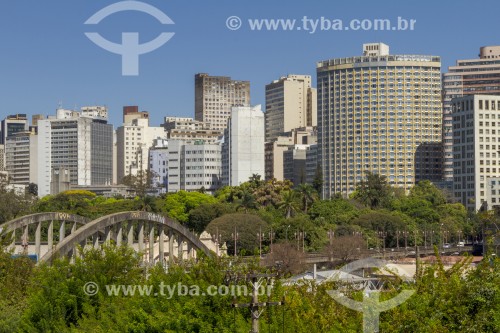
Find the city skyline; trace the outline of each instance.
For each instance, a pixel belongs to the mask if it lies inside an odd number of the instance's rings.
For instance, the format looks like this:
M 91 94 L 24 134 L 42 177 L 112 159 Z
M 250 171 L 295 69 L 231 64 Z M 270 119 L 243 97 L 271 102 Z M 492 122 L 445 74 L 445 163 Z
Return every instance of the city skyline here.
M 192 117 L 194 113 L 194 74 L 204 72 L 214 75 L 229 76 L 236 80 L 247 80 L 251 82 L 251 105 L 265 104 L 265 85 L 279 77 L 289 74 L 311 75 L 315 87 L 315 65 L 318 61 L 357 54 L 359 45 L 368 42 L 381 42 L 391 45 L 393 53 L 434 54 L 442 57 L 443 71 L 457 60 L 477 58 L 476 50 L 481 46 L 498 44 L 494 34 L 494 10 L 476 14 L 462 11 L 459 4 L 435 4 L 431 13 L 423 3 L 402 5 L 394 1 L 386 1 L 384 6 L 368 3 L 364 5 L 319 3 L 312 5 L 270 3 L 255 2 L 251 4 L 227 2 L 216 10 L 208 3 L 195 1 L 193 5 L 198 11 L 187 10 L 179 1 L 145 1 L 167 13 L 176 24 L 167 28 L 177 34 L 171 40 L 155 52 L 140 57 L 140 75 L 136 77 L 123 77 L 120 72 L 121 62 L 120 56 L 108 53 L 90 42 L 84 35 L 85 31 L 96 30 L 115 42 L 122 31 L 137 30 L 144 34 L 140 40 L 145 42 L 155 37 L 162 29 L 155 20 L 141 13 L 118 13 L 91 29 L 83 24 L 93 13 L 117 1 L 90 2 L 76 1 L 70 4 L 55 0 L 50 5 L 28 1 L 3 4 L 2 19 L 4 27 L 2 37 L 7 52 L 1 56 L 0 68 L 4 76 L 0 88 L 4 92 L 2 116 L 19 113 L 34 114 L 52 114 L 61 101 L 64 108 L 72 109 L 87 105 L 106 105 L 110 111 L 110 122 L 116 127 L 120 125 L 121 109 L 123 105 L 139 105 L 144 110 L 151 111 L 151 124 L 159 125 L 164 115 Z M 296 31 L 252 31 L 247 27 L 233 32 L 226 27 L 226 19 L 232 15 L 238 15 L 244 20 L 254 18 L 287 18 L 300 20 L 304 16 L 317 18 L 325 17 L 349 20 L 357 17 L 370 19 L 403 17 L 417 20 L 415 31 L 362 31 L 358 32 L 319 31 L 314 34 Z M 308 52 L 290 52 L 289 39 Z M 441 17 L 445 13 L 455 18 L 443 26 Z M 265 5 L 265 16 L 262 10 Z

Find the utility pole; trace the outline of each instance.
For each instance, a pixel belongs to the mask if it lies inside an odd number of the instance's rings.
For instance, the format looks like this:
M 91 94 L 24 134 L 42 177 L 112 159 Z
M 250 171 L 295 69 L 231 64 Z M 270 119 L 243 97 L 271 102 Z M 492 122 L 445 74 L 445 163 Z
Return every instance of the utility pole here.
M 270 274 L 250 274 L 246 276 L 245 280 L 250 279 L 253 290 L 252 291 L 252 299 L 251 303 L 238 303 L 234 302 L 232 306 L 235 308 L 250 308 L 252 321 L 252 328 L 249 333 L 259 333 L 259 319 L 263 312 L 265 307 L 277 306 L 281 306 L 285 304 L 284 300 L 280 302 L 259 302 L 258 295 L 259 297 L 259 291 L 265 278 L 266 282 L 271 278 L 277 276 Z

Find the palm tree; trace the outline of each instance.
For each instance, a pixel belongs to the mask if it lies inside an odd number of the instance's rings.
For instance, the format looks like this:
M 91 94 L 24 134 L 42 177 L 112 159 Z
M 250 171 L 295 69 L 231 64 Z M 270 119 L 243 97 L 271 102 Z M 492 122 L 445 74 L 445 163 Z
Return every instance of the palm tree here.
M 292 191 L 284 191 L 282 195 L 282 200 L 278 205 L 279 208 L 284 210 L 286 219 L 289 219 L 297 209 L 297 203 L 296 198 L 297 200 L 296 192 Z
M 315 190 L 312 185 L 308 184 L 299 184 L 296 189 L 297 193 L 300 195 L 304 213 L 307 213 L 309 203 L 313 203 L 316 199 L 315 194 Z
M 245 189 L 241 194 L 241 198 L 237 207 L 237 211 L 241 208 L 243 208 L 245 212 L 246 213 L 247 213 L 249 209 L 253 209 L 257 208 L 257 206 L 255 198 L 251 192 Z

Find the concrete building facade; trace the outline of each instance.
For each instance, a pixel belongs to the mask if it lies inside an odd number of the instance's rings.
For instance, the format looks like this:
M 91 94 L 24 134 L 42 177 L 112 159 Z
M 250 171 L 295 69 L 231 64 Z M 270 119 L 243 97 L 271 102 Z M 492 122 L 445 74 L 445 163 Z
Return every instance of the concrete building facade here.
M 112 147 L 113 143 L 113 127 L 102 117 L 95 118 L 84 116 L 79 112 L 71 110 L 57 109 L 57 116 L 38 121 L 38 169 L 37 176 L 38 180 L 39 196 L 51 194 L 52 171 L 61 168 L 68 169 L 71 185 L 99 185 L 111 182 L 113 175 Z
M 385 175 L 391 185 L 407 190 L 415 184 L 416 168 L 429 168 L 429 165 L 415 165 L 415 153 L 421 145 L 441 143 L 442 112 L 441 97 L 441 62 L 439 57 L 420 55 L 389 55 L 389 46 L 379 43 L 363 44 L 364 56 L 333 59 L 317 63 L 318 115 L 318 158 L 323 174 L 323 197 L 328 198 L 337 193 L 347 196 L 354 191 L 358 182 L 362 180 L 366 171 Z M 429 179 L 441 179 L 441 172 L 428 175 Z M 440 159 L 441 155 L 428 158 L 428 162 L 435 165 L 435 158 Z
M 176 192 L 181 190 L 188 191 L 198 191 L 202 189 L 209 193 L 213 193 L 222 186 L 221 173 L 221 144 L 207 144 L 200 141 L 192 141 L 170 140 L 168 144 L 168 183 L 167 192 Z
M 453 182 L 453 191 L 455 199 L 471 210 L 477 211 L 485 205 L 489 209 L 498 204 L 498 195 L 491 190 L 496 191 L 496 184 L 491 183 L 500 177 L 500 121 L 500 96 L 488 95 L 471 95 L 452 99 L 451 103 L 453 135 L 453 167 L 454 171 Z M 490 197 L 488 199 L 488 191 L 490 191 Z
M 155 188 L 162 188 L 166 192 L 168 184 L 168 139 L 155 139 L 153 145 L 149 151 L 149 170 L 152 174 L 152 186 Z
M 130 124 L 126 124 L 116 129 L 117 181 L 120 184 L 124 177 L 128 175 L 136 175 L 140 171 L 144 171 L 148 170 L 149 164 L 149 150 L 153 145 L 155 139 L 162 139 L 166 137 L 165 132 L 163 127 L 149 127 L 149 119 L 138 118 L 132 120 Z
M 200 73 L 195 75 L 195 119 L 199 121 L 207 123 L 210 129 L 214 130 L 223 131 L 227 125 L 227 121 L 231 114 L 231 108 L 234 106 L 250 106 L 250 82 L 233 80 L 229 77 L 219 76 L 211 76 L 205 73 Z
M 294 149 L 294 145 L 309 145 L 317 143 L 317 131 L 316 127 L 304 127 L 300 128 L 296 128 L 279 136 L 273 141 L 265 143 L 265 172 L 266 180 L 274 178 L 278 180 L 290 179 L 285 176 L 284 171 L 284 167 L 286 164 L 283 154 L 290 149 Z
M 266 142 L 273 141 L 278 137 L 291 130 L 297 128 L 317 125 L 317 98 L 316 89 L 311 87 L 311 76 L 305 75 L 289 75 L 266 85 L 266 110 L 265 115 L 266 137 Z
M 452 117 L 452 99 L 468 95 L 477 94 L 500 95 L 500 46 L 486 46 L 480 48 L 479 59 L 458 60 L 455 66 L 450 66 L 447 73 L 443 73 L 443 150 L 444 154 L 443 161 L 443 176 L 444 180 L 453 181 L 453 140 Z
M 10 115 L 1 121 L 0 134 L 0 144 L 5 145 L 6 138 L 18 132 L 24 132 L 29 130 L 29 126 L 28 119 L 26 114 L 16 114 L 14 115 Z
M 28 132 L 18 132 L 6 138 L 5 151 L 5 168 L 9 175 L 11 184 L 22 185 L 29 185 L 29 183 L 37 183 L 37 161 L 38 137 L 35 133 L 27 131 Z
M 231 113 L 227 128 L 224 132 L 224 141 L 222 145 L 222 185 L 237 186 L 246 181 L 254 174 L 258 174 L 263 178 L 265 174 L 265 158 L 264 143 L 265 133 L 264 114 L 261 109 L 260 105 L 250 107 L 233 107 Z
M 165 117 L 165 120 L 163 126 L 166 132 L 167 138 L 171 140 L 186 140 L 184 141 L 200 140 L 208 144 L 213 144 L 219 141 L 223 133 L 221 130 L 212 130 L 207 123 L 190 118 L 172 117 Z

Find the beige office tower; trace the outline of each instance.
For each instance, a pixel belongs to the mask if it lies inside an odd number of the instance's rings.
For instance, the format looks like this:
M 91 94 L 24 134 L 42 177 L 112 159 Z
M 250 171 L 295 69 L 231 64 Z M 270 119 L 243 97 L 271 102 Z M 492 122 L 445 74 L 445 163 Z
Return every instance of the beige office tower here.
M 273 141 L 277 139 L 280 135 L 293 129 L 317 125 L 317 102 L 316 89 L 311 87 L 311 76 L 305 75 L 289 75 L 266 85 L 266 111 L 265 115 L 266 131 L 266 142 Z
M 443 145 L 444 149 L 443 172 L 444 180 L 453 181 L 453 150 L 452 105 L 451 101 L 454 98 L 470 95 L 481 94 L 500 95 L 500 46 L 486 46 L 480 48 L 479 59 L 458 60 L 455 66 L 450 66 L 447 73 L 443 73 Z
M 250 81 L 239 81 L 233 80 L 229 77 L 217 76 L 210 76 L 205 73 L 200 73 L 195 75 L 195 120 L 201 121 L 208 124 L 209 129 L 223 131 L 227 126 L 227 121 L 231 114 L 231 108 L 234 106 L 250 106 Z
M 441 179 L 441 130 L 442 122 L 440 57 L 420 55 L 390 55 L 388 46 L 381 43 L 363 44 L 364 56 L 333 59 L 317 63 L 318 115 L 318 158 L 324 179 L 323 196 L 328 198 L 337 193 L 346 196 L 353 192 L 367 171 L 384 175 L 392 186 L 408 189 L 418 181 L 424 179 Z

